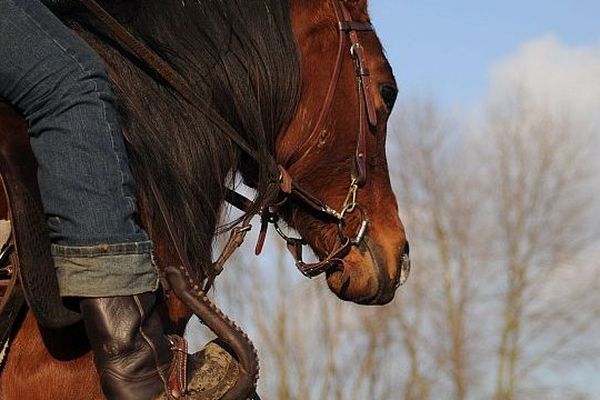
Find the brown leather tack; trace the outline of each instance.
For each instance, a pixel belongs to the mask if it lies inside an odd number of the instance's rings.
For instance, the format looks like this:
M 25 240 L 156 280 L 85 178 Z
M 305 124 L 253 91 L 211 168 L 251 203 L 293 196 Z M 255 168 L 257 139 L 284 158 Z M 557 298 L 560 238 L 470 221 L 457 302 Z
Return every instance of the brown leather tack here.
M 168 380 L 168 397 L 179 400 L 184 398 L 187 386 L 187 369 L 188 347 L 187 341 L 183 338 L 176 335 L 172 335 L 168 337 L 173 355 L 170 374 Z

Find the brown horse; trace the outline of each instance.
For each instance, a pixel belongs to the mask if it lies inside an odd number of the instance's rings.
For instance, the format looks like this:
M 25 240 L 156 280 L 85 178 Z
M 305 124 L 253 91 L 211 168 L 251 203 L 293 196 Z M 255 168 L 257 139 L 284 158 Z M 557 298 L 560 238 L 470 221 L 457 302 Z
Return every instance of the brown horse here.
M 364 87 L 372 109 L 364 111 L 356 82 L 356 66 L 350 55 L 350 48 L 344 48 L 339 66 L 339 83 L 331 85 L 332 71 L 336 70 L 338 46 L 338 11 L 334 0 L 289 0 L 290 28 L 297 45 L 300 79 L 292 80 L 297 95 L 288 118 L 280 124 L 282 129 L 273 140 L 273 148 L 268 149 L 294 180 L 327 204 L 344 205 L 354 165 L 358 127 L 365 123 L 363 114 L 370 111 L 376 122 L 364 136 L 366 179 L 356 193 L 361 212 L 350 213 L 343 231 L 356 232 L 360 230 L 362 212 L 368 217 L 369 223 L 363 240 L 344 254 L 342 267 L 326 270 L 328 286 L 339 298 L 363 304 L 385 304 L 392 300 L 401 279 L 403 257 L 408 251 L 403 226 L 398 216 L 398 208 L 390 183 L 385 150 L 387 120 L 397 93 L 394 77 L 375 32 L 356 30 L 363 52 L 362 56 L 370 70 L 371 85 Z M 14 330 L 9 352 L 1 376 L 0 398 L 5 400 L 20 399 L 102 399 L 91 355 L 82 327 L 78 325 L 60 330 L 41 329 L 30 312 L 25 311 L 18 330 Z M 298 231 L 319 257 L 324 258 L 340 245 L 338 225 L 321 217 L 298 201 L 288 201 L 280 212 L 289 225 Z M 178 261 L 144 182 L 144 174 L 138 171 L 148 166 L 134 152 L 139 150 L 133 142 L 132 166 L 140 179 L 139 195 L 143 224 L 154 240 L 158 266 L 178 265 Z M 165 324 L 168 331 L 181 333 L 191 314 L 174 296 L 165 301 Z M 0 109 L 0 137 L 11 135 L 25 136 L 25 128 L 17 115 Z M 342 2 L 349 11 L 354 22 L 368 23 L 367 0 L 346 0 Z M 259 172 L 247 167 L 248 161 L 238 154 L 232 162 L 240 161 L 240 170 L 251 186 L 259 187 Z M 118 94 L 128 94 L 123 70 L 112 67 Z M 148 112 L 140 102 L 131 106 L 124 105 L 126 111 Z M 214 191 L 219 193 L 226 177 L 217 175 Z M 107 49 L 97 48 L 110 64 L 113 54 Z M 331 101 L 330 108 L 323 114 L 323 106 Z M 222 203 L 223 195 L 216 200 Z

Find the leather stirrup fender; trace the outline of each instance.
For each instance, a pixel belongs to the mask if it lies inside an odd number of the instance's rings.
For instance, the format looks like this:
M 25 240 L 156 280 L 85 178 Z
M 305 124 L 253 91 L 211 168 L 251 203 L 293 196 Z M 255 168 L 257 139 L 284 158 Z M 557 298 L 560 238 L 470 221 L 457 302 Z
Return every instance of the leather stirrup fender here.
M 60 296 L 56 274 L 50 251 L 51 243 L 37 183 L 37 165 L 30 147 L 26 124 L 23 118 L 8 106 L 0 102 L 0 171 L 8 200 L 9 211 L 12 227 L 12 232 L 18 264 L 18 275 L 25 298 L 31 310 L 40 324 L 49 328 L 57 328 L 69 326 L 81 320 L 81 315 L 65 307 Z

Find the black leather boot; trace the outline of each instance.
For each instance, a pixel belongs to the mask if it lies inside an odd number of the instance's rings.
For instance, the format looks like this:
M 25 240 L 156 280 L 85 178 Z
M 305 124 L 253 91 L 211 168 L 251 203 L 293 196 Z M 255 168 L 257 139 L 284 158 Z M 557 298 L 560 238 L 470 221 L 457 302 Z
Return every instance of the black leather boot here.
M 80 306 L 89 340 L 93 351 L 103 393 L 108 400 L 212 400 L 221 399 L 238 381 L 240 372 L 237 362 L 229 353 L 216 343 L 211 343 L 198 353 L 188 355 L 187 343 L 183 338 L 176 336 L 165 337 L 160 317 L 154 310 L 155 296 L 152 292 L 139 295 L 104 298 L 87 298 L 80 301 Z
M 104 298 L 86 298 L 79 303 L 94 356 L 103 392 L 108 400 L 146 400 L 155 398 L 168 390 L 168 385 L 172 356 L 170 343 L 164 335 L 162 324 L 158 315 L 154 310 L 155 296 L 151 292 L 139 295 Z

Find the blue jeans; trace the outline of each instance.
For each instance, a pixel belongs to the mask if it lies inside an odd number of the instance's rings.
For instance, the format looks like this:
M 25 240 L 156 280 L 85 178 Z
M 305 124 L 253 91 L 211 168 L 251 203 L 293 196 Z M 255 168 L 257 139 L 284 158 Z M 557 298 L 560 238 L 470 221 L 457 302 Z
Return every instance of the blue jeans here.
M 134 184 L 118 119 L 113 92 L 102 60 L 88 45 L 75 35 L 38 0 L 0 0 L 0 94 L 21 111 L 28 121 L 31 146 L 39 165 L 38 182 L 53 244 L 52 252 L 63 296 L 102 297 L 135 294 L 155 290 L 158 286 L 158 275 L 152 259 L 152 245 L 146 233 L 135 221 L 137 210 Z

